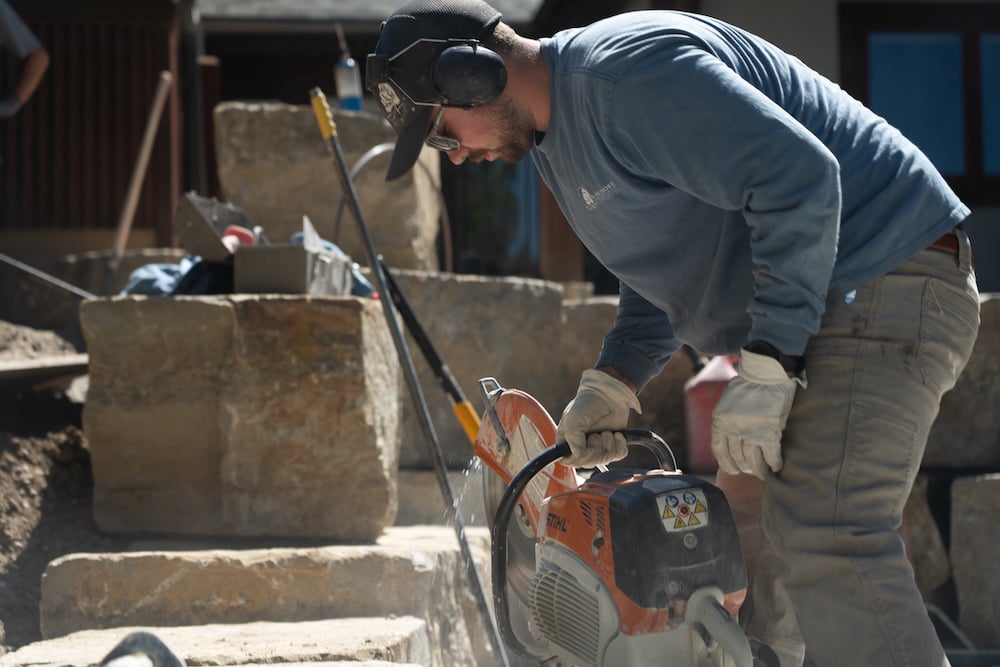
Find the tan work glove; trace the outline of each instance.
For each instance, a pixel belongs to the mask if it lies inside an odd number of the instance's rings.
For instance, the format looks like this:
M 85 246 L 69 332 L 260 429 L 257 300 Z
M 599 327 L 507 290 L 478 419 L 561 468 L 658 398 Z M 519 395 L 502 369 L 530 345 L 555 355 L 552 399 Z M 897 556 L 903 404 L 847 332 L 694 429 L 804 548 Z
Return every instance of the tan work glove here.
M 713 412 L 712 439 L 712 451 L 721 469 L 728 474 L 749 473 L 765 481 L 769 471 L 777 472 L 782 468 L 781 439 L 798 385 L 806 386 L 806 378 L 790 378 L 777 359 L 743 349 L 736 368 L 737 374 L 729 383 Z
M 576 397 L 566 406 L 557 429 L 557 441 L 565 441 L 569 444 L 572 454 L 562 459 L 563 464 L 578 467 L 592 467 L 624 458 L 627 453 L 627 446 L 625 438 L 621 431 L 627 428 L 631 408 L 641 414 L 641 408 L 636 394 L 623 382 L 600 370 L 590 369 L 583 372 Z

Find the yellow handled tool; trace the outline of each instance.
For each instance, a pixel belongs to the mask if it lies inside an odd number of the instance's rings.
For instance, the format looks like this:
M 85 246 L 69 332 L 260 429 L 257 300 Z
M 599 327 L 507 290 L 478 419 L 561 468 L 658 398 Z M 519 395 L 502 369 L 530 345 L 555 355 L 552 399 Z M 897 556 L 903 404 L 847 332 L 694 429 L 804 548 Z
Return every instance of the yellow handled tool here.
M 510 663 L 491 610 L 480 574 L 466 536 L 462 515 L 458 510 L 455 498 L 447 473 L 447 465 L 438 440 L 404 339 L 393 310 L 394 303 L 407 320 L 413 338 L 418 342 L 439 380 L 459 402 L 455 411 L 468 437 L 474 443 L 478 433 L 479 419 L 462 395 L 447 368 L 436 354 L 398 289 L 394 284 L 382 258 L 376 253 L 361 212 L 359 203 L 337 135 L 332 112 L 322 91 L 318 87 L 311 90 L 311 103 L 322 134 L 333 152 L 342 189 L 348 198 L 368 255 L 383 309 L 428 445 L 428 452 L 435 471 L 447 510 L 456 533 L 468 576 L 473 583 L 479 609 L 491 627 L 490 639 L 493 650 L 503 666 L 508 667 Z
M 425 359 L 452 403 L 452 408 L 469 441 L 475 445 L 480 426 L 480 418 L 464 394 L 447 365 L 438 354 L 416 317 L 395 280 L 382 260 L 379 260 L 390 291 L 392 300 L 399 311 L 411 335 L 421 350 Z
M 474 446 L 480 426 L 480 418 L 459 386 L 450 370 L 437 352 L 383 260 L 379 258 L 378 263 L 387 283 L 392 301 L 399 311 L 412 337 L 419 347 L 424 357 L 448 396 L 457 419 L 468 439 Z M 322 91 L 315 88 L 311 95 L 311 103 L 324 139 L 332 143 L 336 142 L 336 128 L 330 108 Z M 347 189 L 342 181 L 345 194 Z

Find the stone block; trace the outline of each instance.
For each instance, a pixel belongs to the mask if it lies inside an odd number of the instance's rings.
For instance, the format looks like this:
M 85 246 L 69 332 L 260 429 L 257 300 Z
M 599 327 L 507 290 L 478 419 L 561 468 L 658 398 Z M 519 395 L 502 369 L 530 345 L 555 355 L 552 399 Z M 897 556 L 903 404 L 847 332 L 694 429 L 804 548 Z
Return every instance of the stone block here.
M 491 278 L 478 276 L 393 270 L 393 276 L 440 357 L 449 368 L 478 415 L 482 415 L 484 405 L 480 396 L 479 379 L 493 376 L 505 387 L 522 389 L 536 397 L 548 410 L 561 409 L 560 401 L 569 389 L 567 385 L 561 349 L 562 333 L 561 315 L 562 289 L 557 283 L 526 278 Z M 472 459 L 472 445 L 457 421 L 450 402 L 412 338 L 407 334 L 408 345 L 433 424 L 449 467 L 464 469 Z M 400 462 L 402 468 L 432 469 L 425 437 L 412 401 L 408 393 L 404 402 L 403 441 Z
M 80 332 L 78 315 L 80 303 L 87 297 L 87 293 L 72 285 L 26 262 L 0 255 L 0 291 L 4 296 L 0 303 L 0 321 L 36 329 L 56 331 L 79 351 L 83 350 L 84 343 Z
M 113 554 L 74 554 L 55 559 L 43 574 L 40 613 L 42 637 L 49 639 L 80 630 L 129 626 L 190 626 L 260 622 L 296 623 L 338 618 L 412 616 L 427 624 L 433 659 L 422 664 L 449 667 L 453 665 L 491 665 L 486 631 L 474 602 L 470 605 L 471 591 L 455 533 L 450 527 L 389 528 L 374 545 L 330 546 L 303 548 L 164 550 L 137 551 Z M 489 558 L 489 534 L 486 528 L 470 528 L 466 534 L 480 571 Z
M 1000 511 L 1000 473 L 956 479 L 952 486 L 950 542 L 950 554 L 958 601 L 960 627 L 978 649 L 1000 649 L 1000 626 L 996 621 L 1000 616 L 1000 561 L 995 557 L 1000 550 L 1000 539 L 995 528 Z
M 434 471 L 404 469 L 399 471 L 398 486 L 399 508 L 396 518 L 395 526 L 442 525 L 453 525 L 453 513 L 445 508 L 444 497 L 437 475 Z M 488 526 L 490 520 L 485 516 L 483 484 L 484 465 L 474 461 L 466 470 L 453 470 L 448 472 L 448 478 L 457 509 L 465 526 Z
M 932 512 L 928 496 L 929 480 L 925 475 L 919 475 L 916 480 L 904 507 L 902 533 L 906 546 L 907 555 L 912 565 L 918 586 L 925 599 L 932 597 L 934 593 L 951 578 L 951 567 L 946 549 L 939 529 Z
M 604 336 L 613 324 L 617 312 L 618 296 L 603 295 L 580 298 L 566 298 L 562 307 L 564 320 L 561 346 L 567 370 L 567 379 L 572 385 L 565 390 L 560 398 L 565 400 L 558 409 L 560 412 L 567 402 L 574 397 L 581 372 L 593 366 L 599 355 Z
M 981 296 L 981 324 L 979 334 L 969 362 L 954 389 L 943 396 L 940 413 L 931 429 L 923 462 L 924 468 L 975 469 L 986 471 L 1000 470 L 1000 421 L 993 406 L 1000 405 L 1000 294 L 989 293 Z
M 230 297 L 122 298 L 90 300 L 81 309 L 81 321 L 90 356 L 90 385 L 82 419 L 93 464 L 95 522 L 105 531 L 333 538 L 354 541 L 372 541 L 395 519 L 401 383 L 394 351 L 379 303 L 368 299 L 316 297 L 239 295 Z
M 228 665 L 232 667 L 281 663 L 287 667 L 295 665 L 317 667 L 398 667 L 439 664 L 433 663 L 426 623 L 417 617 L 401 616 L 389 618 L 349 618 L 296 623 L 256 622 L 238 625 L 211 624 L 194 627 L 122 627 L 111 629 L 78 631 L 66 636 L 30 644 L 0 658 L 0 667 L 64 667 L 68 665 L 97 665 L 121 640 L 138 630 L 154 634 L 179 658 L 189 665 Z
M 308 216 L 322 237 L 335 243 L 360 264 L 368 265 L 367 253 L 349 203 L 341 208 L 342 190 L 332 151 L 322 136 L 311 106 L 256 102 L 226 102 L 217 106 L 213 113 L 219 178 L 225 199 L 242 209 L 253 224 L 263 226 L 272 242 L 284 243 L 300 228 L 303 214 Z M 440 213 L 439 177 L 439 154 L 426 148 L 412 171 L 388 184 L 384 179 L 391 150 L 374 158 L 357 174 L 353 184 L 374 245 L 390 266 L 436 271 L 439 266 L 436 247 Z M 395 140 L 395 134 L 384 120 L 373 113 L 333 110 L 340 144 L 349 168 L 353 169 L 370 149 Z

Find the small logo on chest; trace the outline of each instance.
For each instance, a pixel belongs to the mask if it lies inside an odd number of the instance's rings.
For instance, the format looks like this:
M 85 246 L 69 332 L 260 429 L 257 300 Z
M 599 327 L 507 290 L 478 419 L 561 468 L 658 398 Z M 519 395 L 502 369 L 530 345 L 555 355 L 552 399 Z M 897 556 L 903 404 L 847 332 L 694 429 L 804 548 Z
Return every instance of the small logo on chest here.
M 618 189 L 614 182 L 610 182 L 592 193 L 587 188 L 580 186 L 579 193 L 587 210 L 592 211 L 599 207 L 603 202 L 617 193 Z

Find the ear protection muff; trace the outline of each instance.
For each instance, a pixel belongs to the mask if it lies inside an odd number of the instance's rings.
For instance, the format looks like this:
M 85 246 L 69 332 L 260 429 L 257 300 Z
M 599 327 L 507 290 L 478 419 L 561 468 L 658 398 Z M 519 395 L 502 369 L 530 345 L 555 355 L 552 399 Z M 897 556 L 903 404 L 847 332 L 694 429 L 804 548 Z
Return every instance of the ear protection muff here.
M 413 104 L 434 106 L 441 105 L 468 108 L 490 102 L 501 94 L 507 82 L 507 70 L 500 55 L 474 40 L 464 39 L 420 39 L 394 55 L 369 54 L 366 61 L 366 88 L 374 93 L 381 84 L 390 83 L 401 91 Z
M 503 60 L 497 53 L 472 41 L 449 47 L 443 50 L 434 61 L 432 65 L 432 79 L 434 85 L 449 106 L 470 107 L 487 103 L 497 98 L 504 90 L 507 80 L 507 71 Z

